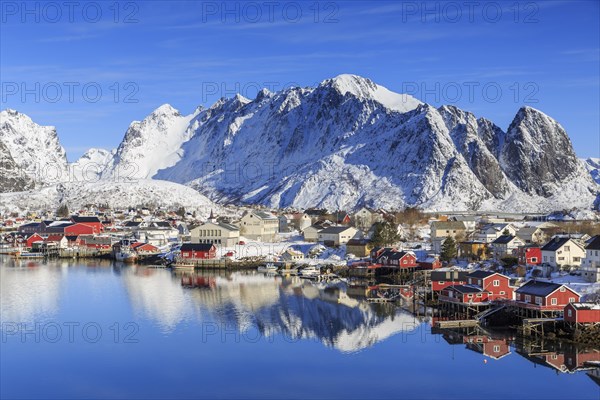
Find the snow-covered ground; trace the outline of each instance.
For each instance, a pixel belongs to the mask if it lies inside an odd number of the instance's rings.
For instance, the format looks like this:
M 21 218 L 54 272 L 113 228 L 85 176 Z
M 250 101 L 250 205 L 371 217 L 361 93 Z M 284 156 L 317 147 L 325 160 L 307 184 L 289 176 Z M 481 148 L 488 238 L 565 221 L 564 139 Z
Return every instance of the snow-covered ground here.
M 233 253 L 232 259 L 239 260 L 248 257 L 263 257 L 267 260 L 275 261 L 279 260 L 279 256 L 283 254 L 286 250 L 291 249 L 302 252 L 305 258 L 296 262 L 307 264 L 337 264 L 341 265 L 345 264 L 346 251 L 346 247 L 343 245 L 337 248 L 329 248 L 319 244 L 304 241 L 297 231 L 289 234 L 283 234 L 280 241 L 274 242 L 252 241 L 240 236 L 240 241 L 245 243 L 242 245 L 237 244 L 230 247 L 219 247 L 217 253 L 217 257 L 223 257 L 229 253 Z
M 196 191 L 188 187 L 170 182 L 153 180 L 138 180 L 129 182 L 108 182 L 102 181 L 94 183 L 65 183 L 43 187 L 25 192 L 7 193 L 0 194 L 0 210 L 12 212 L 33 211 L 55 210 L 62 204 L 67 204 L 70 209 L 78 209 L 88 204 L 107 204 L 113 208 L 126 208 L 140 205 L 169 206 L 183 206 L 189 211 L 196 211 L 200 217 L 205 218 L 209 216 L 211 211 L 218 212 L 221 208 Z
M 600 283 L 591 283 L 586 281 L 580 276 L 573 275 L 561 273 L 553 273 L 551 279 L 552 282 L 556 283 L 565 284 L 578 293 L 583 297 L 584 301 L 588 295 L 600 293 Z

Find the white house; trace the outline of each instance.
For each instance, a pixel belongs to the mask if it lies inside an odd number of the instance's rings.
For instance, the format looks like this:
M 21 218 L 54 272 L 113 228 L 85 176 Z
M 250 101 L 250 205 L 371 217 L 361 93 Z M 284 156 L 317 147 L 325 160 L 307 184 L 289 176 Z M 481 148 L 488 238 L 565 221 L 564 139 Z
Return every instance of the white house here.
M 296 230 L 301 231 L 301 232 L 312 224 L 312 220 L 310 216 L 305 213 L 296 213 L 292 215 L 292 223 Z
M 515 236 L 517 232 L 516 228 L 510 223 L 492 223 L 484 226 L 474 235 L 474 240 L 486 243 L 491 243 L 498 238 L 503 235 L 507 234 L 513 236 Z
M 493 241 L 490 245 L 494 258 L 499 259 L 506 256 L 511 256 L 515 255 L 515 250 L 520 246 L 524 245 L 523 241 L 517 237 L 510 235 L 502 235 Z
M 319 238 L 318 240 L 326 245 L 332 246 L 336 246 L 347 243 L 351 239 L 355 237 L 358 231 L 356 228 L 347 226 L 332 226 L 321 230 L 318 234 Z
M 229 247 L 236 245 L 239 241 L 240 231 L 238 227 L 234 225 L 221 222 L 209 221 L 191 230 L 190 234 L 192 243 L 201 243 L 214 244 L 218 246 Z
M 442 243 L 449 237 L 459 241 L 466 237 L 467 231 L 465 224 L 461 221 L 433 221 L 430 226 L 431 230 L 431 237 L 433 252 L 437 254 L 441 252 Z
M 240 222 L 240 235 L 252 240 L 263 241 L 273 241 L 276 237 L 278 232 L 279 224 L 278 218 L 269 212 L 259 211 L 251 211 L 244 214 Z
M 366 232 L 374 223 L 379 222 L 383 222 L 383 218 L 381 214 L 374 210 L 367 207 L 363 207 L 356 212 L 353 217 L 356 228 L 360 229 Z
M 585 248 L 585 258 L 582 260 L 580 268 L 582 275 L 587 281 L 592 282 L 600 282 L 600 235 L 593 237 L 588 243 Z
M 545 243 L 548 239 L 547 235 L 544 230 L 536 226 L 532 227 L 528 226 L 522 228 L 517 231 L 516 236 L 520 239 L 526 244 L 540 244 Z
M 319 221 L 314 224 L 304 228 L 303 232 L 304 240 L 307 242 L 317 242 L 319 239 L 319 232 L 332 225 L 329 221 Z
M 583 258 L 587 255 L 584 246 L 578 241 L 568 237 L 555 236 L 545 245 L 541 248 L 542 252 L 542 263 L 545 263 L 555 268 L 562 266 L 572 266 L 579 267 Z

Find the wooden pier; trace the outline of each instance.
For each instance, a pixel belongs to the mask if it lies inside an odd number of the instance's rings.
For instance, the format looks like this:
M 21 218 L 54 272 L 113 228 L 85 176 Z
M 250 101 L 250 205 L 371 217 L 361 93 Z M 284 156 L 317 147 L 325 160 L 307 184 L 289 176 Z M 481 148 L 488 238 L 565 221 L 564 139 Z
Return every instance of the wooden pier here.
M 442 329 L 450 329 L 461 328 L 474 327 L 478 326 L 478 321 L 474 319 L 468 320 L 459 320 L 437 321 L 435 323 L 435 327 Z

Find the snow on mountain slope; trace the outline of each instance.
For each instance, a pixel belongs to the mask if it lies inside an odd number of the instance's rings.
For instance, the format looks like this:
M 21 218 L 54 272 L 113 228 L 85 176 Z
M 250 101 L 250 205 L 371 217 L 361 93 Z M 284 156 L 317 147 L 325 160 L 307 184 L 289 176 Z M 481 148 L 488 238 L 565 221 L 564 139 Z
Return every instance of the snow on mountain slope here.
M 31 189 L 34 185 L 33 180 L 21 169 L 14 160 L 9 151 L 2 141 L 0 141 L 0 192 L 8 192 L 21 191 Z
M 136 121 L 132 122 L 114 156 L 109 162 L 106 169 L 102 174 L 102 178 L 148 179 L 155 175 L 158 170 L 172 166 L 179 160 L 181 155 L 180 151 L 182 144 L 189 139 L 190 134 L 187 128 L 194 115 L 183 116 L 170 105 L 166 104 L 156 109 L 142 121 Z
M 100 165 L 108 159 L 107 168 L 99 175 L 103 182 L 153 178 L 189 185 L 214 201 L 261 204 L 276 207 L 316 207 L 351 210 L 363 206 L 392 209 L 415 205 L 428 210 L 550 211 L 577 208 L 590 210 L 596 202 L 600 188 L 576 157 L 567 134 L 556 121 L 539 111 L 529 107 L 521 108 L 506 132 L 488 120 L 451 106 L 436 108 L 405 95 L 395 94 L 365 78 L 352 75 L 342 75 L 324 81 L 315 88 L 292 88 L 273 93 L 264 89 L 252 100 L 237 95 L 229 99 L 223 98 L 207 109 L 199 108 L 191 115 L 183 116 L 169 105 L 161 106 L 142 121 L 131 124 L 122 142 L 112 157 L 104 153 L 91 153 L 75 164 L 80 172 L 83 165 L 98 157 Z
M 326 80 L 320 86 L 329 86 L 336 89 L 343 95 L 348 93 L 362 100 L 373 100 L 378 102 L 382 105 L 391 110 L 402 112 L 410 111 L 416 108 L 423 103 L 411 96 L 406 94 L 400 94 L 392 92 L 386 88 L 376 84 L 369 79 L 354 75 L 348 74 L 343 74 L 334 78 Z
M 79 158 L 76 162 L 69 164 L 69 172 L 73 181 L 88 182 L 95 182 L 99 180 L 107 167 L 111 162 L 117 150 L 110 151 L 103 149 L 92 148 Z
M 55 128 L 50 126 L 41 126 L 35 123 L 26 115 L 10 109 L 0 111 L 0 139 L 16 166 L 28 176 L 37 184 L 62 181 L 68 177 L 66 153 L 60 143 Z M 7 190 L 0 187 L 2 191 Z
M 434 210 L 470 210 L 482 208 L 538 211 L 573 205 L 590 208 L 599 189 L 582 169 L 562 128 L 547 116 L 528 108 L 520 110 L 508 135 L 492 123 L 452 107 L 435 108 L 421 103 L 408 112 L 394 112 L 380 101 L 374 100 L 377 89 L 370 89 L 371 82 L 362 78 L 343 76 L 324 82 L 316 88 L 294 88 L 275 93 L 263 91 L 252 101 L 238 97 L 220 101 L 197 116 L 190 127 L 194 136 L 183 145 L 183 156 L 175 166 L 159 171 L 155 177 L 190 185 L 216 201 L 258 203 L 276 207 L 322 207 L 330 209 L 352 209 L 362 205 L 395 209 L 408 205 Z M 534 152 L 541 167 L 533 168 L 524 155 L 526 151 Z M 577 192 L 564 193 L 566 187 Z M 524 149 L 515 149 L 520 142 Z M 554 155 L 549 158 L 540 152 Z
M 113 208 L 124 208 L 141 205 L 163 206 L 174 207 L 183 206 L 188 210 L 196 210 L 199 216 L 205 218 L 209 216 L 211 209 L 219 210 L 218 206 L 196 191 L 188 187 L 170 182 L 151 180 L 139 180 L 122 182 L 107 181 L 82 183 L 76 182 L 61 183 L 23 192 L 7 193 L 0 194 L 0 209 L 9 211 L 38 210 L 54 210 L 61 204 L 65 204 L 74 209 L 80 208 L 87 204 L 107 204 Z
M 591 175 L 595 182 L 599 183 L 600 185 L 600 158 L 589 158 L 585 160 L 582 160 L 586 168 Z

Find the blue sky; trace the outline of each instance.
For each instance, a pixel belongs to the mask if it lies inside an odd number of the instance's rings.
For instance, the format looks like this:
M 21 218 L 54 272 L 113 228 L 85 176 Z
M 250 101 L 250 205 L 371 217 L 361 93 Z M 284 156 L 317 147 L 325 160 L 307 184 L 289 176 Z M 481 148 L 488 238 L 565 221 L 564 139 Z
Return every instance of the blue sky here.
M 519 107 L 527 105 L 540 109 L 560 122 L 570 135 L 579 157 L 600 157 L 600 7 L 598 1 L 414 2 L 341 1 L 331 2 L 176 2 L 141 1 L 127 2 L 79 2 L 71 9 L 62 2 L 22 2 L 2 1 L 1 5 L 0 52 L 1 109 L 12 108 L 30 115 L 36 123 L 55 126 L 71 161 L 91 147 L 115 148 L 132 120 L 140 120 L 161 104 L 168 103 L 187 115 L 199 105 L 209 106 L 220 97 L 240 93 L 252 99 L 260 86 L 275 90 L 291 86 L 314 86 L 323 80 L 344 73 L 360 74 L 394 91 L 408 93 L 435 106 L 452 104 L 490 119 L 506 130 Z

